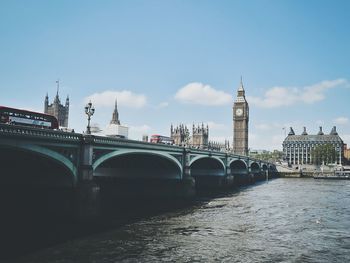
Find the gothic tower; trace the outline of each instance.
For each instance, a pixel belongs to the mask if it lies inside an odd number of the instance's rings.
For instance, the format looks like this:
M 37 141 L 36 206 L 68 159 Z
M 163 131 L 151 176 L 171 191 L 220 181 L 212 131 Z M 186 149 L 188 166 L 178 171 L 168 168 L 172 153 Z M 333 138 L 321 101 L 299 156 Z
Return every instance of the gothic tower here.
M 245 97 L 245 92 L 241 77 L 241 82 L 237 92 L 237 97 L 233 105 L 233 150 L 235 154 L 244 155 L 248 156 L 248 133 L 249 111 L 249 107 Z
M 66 101 L 65 105 L 62 105 L 60 101 L 59 94 L 59 82 L 58 80 L 56 81 L 57 85 L 57 90 L 55 98 L 52 104 L 49 104 L 49 100 L 48 93 L 45 97 L 44 104 L 44 113 L 55 116 L 57 118 L 59 125 L 60 126 L 64 127 L 68 127 L 69 109 L 69 99 L 68 95 Z
M 171 131 L 170 129 L 171 137 L 174 141 L 174 144 L 177 145 L 182 146 L 187 144 L 188 142 L 189 136 L 189 132 L 188 127 L 183 124 L 181 124 L 176 127 L 173 127 L 173 125 L 171 125 Z
M 111 120 L 110 124 L 115 124 L 120 125 L 119 115 L 117 105 L 117 98 L 115 101 L 115 108 L 112 116 L 112 120 Z
M 209 128 L 207 124 L 206 128 L 203 123 L 202 123 L 201 127 L 199 124 L 196 128 L 194 124 L 193 123 L 192 132 L 192 146 L 196 148 L 205 149 L 209 148 L 208 147 Z

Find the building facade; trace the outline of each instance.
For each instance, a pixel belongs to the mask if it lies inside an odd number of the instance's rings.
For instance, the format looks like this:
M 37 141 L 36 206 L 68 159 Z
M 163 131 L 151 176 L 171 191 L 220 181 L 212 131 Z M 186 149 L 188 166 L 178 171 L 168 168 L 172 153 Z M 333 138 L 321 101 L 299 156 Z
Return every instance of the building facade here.
M 197 125 L 197 128 L 194 124 L 192 127 L 192 146 L 195 148 L 206 149 L 208 148 L 209 136 L 209 128 L 207 124 L 206 126 L 206 128 L 202 122 L 202 125 Z
M 334 125 L 329 135 L 324 134 L 321 126 L 318 134 L 314 135 L 308 135 L 305 126 L 302 135 L 296 135 L 292 127 L 290 127 L 290 131 L 285 139 L 283 143 L 283 147 L 284 159 L 291 165 L 315 164 L 316 162 L 313 157 L 313 150 L 318 146 L 331 144 L 334 148 L 335 152 L 334 160 L 335 159 L 337 164 L 342 164 L 344 156 L 344 144 L 342 140 L 338 134 Z
M 245 91 L 243 86 L 242 79 L 240 85 L 237 91 L 237 97 L 234 102 L 233 109 L 233 152 L 236 154 L 248 156 L 248 134 L 249 112 L 249 106 L 247 101 L 245 97 Z
M 174 140 L 174 144 L 180 146 L 184 146 L 188 144 L 189 144 L 189 140 L 190 134 L 189 129 L 183 124 L 181 124 L 173 128 L 173 125 L 171 125 L 170 133 L 170 137 Z
M 195 126 L 193 123 L 192 130 L 192 136 L 190 135 L 190 131 L 187 127 L 187 126 L 183 124 L 177 125 L 179 126 L 174 127 L 171 125 L 170 135 L 173 140 L 174 140 L 174 144 L 180 146 L 186 146 L 203 149 L 208 149 L 209 143 L 209 128 L 207 124 L 206 127 L 203 123 L 200 125 Z
M 46 95 L 44 103 L 44 113 L 47 114 L 55 116 L 58 120 L 59 126 L 64 127 L 68 127 L 69 109 L 69 97 L 67 96 L 66 100 L 65 105 L 61 104 L 59 96 L 59 81 L 57 81 L 57 92 L 54 100 L 52 104 L 49 104 L 49 99 L 48 94 Z
M 347 147 L 347 144 L 344 144 L 344 157 L 346 160 L 348 164 L 350 160 L 350 148 Z

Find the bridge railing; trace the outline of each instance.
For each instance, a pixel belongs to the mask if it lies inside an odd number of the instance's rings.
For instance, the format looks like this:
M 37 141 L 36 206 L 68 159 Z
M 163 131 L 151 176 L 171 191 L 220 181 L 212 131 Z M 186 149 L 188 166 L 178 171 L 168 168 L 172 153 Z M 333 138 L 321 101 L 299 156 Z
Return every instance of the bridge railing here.
M 152 149 L 163 150 L 181 152 L 183 151 L 183 147 L 181 147 L 173 145 L 161 144 L 146 142 L 136 140 L 132 140 L 123 138 L 118 138 L 103 136 L 97 136 L 93 135 L 89 137 L 92 139 L 93 143 L 98 144 L 116 146 L 121 146 L 133 148 L 134 147 L 142 149 Z M 83 136 L 86 137 L 86 135 Z
M 3 136 L 16 136 L 27 137 L 25 136 L 32 137 L 49 139 L 53 139 L 65 141 L 78 141 L 81 139 L 82 135 L 80 134 L 76 134 L 71 132 L 67 132 L 56 130 L 52 130 L 44 129 L 29 127 L 13 125 L 4 124 L 0 124 L 0 135 Z

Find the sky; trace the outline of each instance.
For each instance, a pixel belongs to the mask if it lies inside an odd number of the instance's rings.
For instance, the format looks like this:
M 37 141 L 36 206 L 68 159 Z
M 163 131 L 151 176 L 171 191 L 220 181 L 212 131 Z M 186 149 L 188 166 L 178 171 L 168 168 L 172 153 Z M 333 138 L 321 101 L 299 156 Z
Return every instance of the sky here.
M 56 79 L 60 80 L 59 94 L 62 102 L 69 94 L 70 104 L 69 126 L 79 132 L 85 130 L 87 122 L 83 107 L 90 99 L 96 110 L 91 122 L 104 129 L 111 119 L 116 97 L 121 123 L 130 127 L 129 138 L 140 140 L 143 134 L 155 134 L 170 135 L 170 125 L 187 124 L 209 124 L 209 140 L 222 142 L 226 139 L 232 140 L 232 106 L 242 77 L 250 110 L 249 131 L 249 149 L 281 150 L 283 139 L 291 126 L 300 135 L 305 125 L 309 134 L 317 134 L 320 125 L 327 134 L 334 125 L 344 142 L 350 144 L 349 100 L 350 96 L 350 5 L 350 1 L 300 0 L 288 1 L 246 0 L 242 1 L 166 0 L 67 1 L 63 0 L 41 1 L 5 1 L 0 1 L 0 105 L 22 108 L 42 112 L 44 108 L 44 98 L 47 92 L 51 103 L 56 93 Z

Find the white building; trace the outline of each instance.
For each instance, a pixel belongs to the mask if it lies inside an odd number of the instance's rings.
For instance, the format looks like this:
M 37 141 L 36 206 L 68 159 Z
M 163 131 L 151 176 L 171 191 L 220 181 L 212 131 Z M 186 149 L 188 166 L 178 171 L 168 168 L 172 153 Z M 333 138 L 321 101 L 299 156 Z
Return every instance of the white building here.
M 321 126 L 317 135 L 309 135 L 306 131 L 305 126 L 302 135 L 296 135 L 292 127 L 290 128 L 290 132 L 283 142 L 283 146 L 284 158 L 288 163 L 292 165 L 313 164 L 316 162 L 313 159 L 312 152 L 317 146 L 324 145 L 328 144 L 333 146 L 336 154 L 335 159 L 337 164 L 342 164 L 344 149 L 343 151 L 344 145 L 343 141 L 338 134 L 334 125 L 329 135 L 324 134 Z

